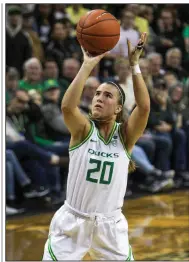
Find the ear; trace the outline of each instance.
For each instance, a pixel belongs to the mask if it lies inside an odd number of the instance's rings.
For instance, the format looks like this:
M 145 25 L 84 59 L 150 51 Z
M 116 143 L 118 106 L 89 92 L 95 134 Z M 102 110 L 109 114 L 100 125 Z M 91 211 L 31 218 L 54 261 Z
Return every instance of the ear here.
M 121 105 L 117 105 L 117 107 L 115 111 L 115 114 L 119 114 L 122 110 L 122 106 Z

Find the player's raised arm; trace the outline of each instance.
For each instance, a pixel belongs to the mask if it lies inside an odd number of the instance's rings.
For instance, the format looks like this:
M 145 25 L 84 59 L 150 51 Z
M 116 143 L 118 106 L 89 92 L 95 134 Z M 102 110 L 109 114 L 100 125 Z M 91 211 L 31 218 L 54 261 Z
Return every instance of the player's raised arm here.
M 81 113 L 78 107 L 81 97 L 85 83 L 90 74 L 92 70 L 104 56 L 106 53 L 103 54 L 95 57 L 90 57 L 90 55 L 86 52 L 82 48 L 84 59 L 83 63 L 77 75 L 68 88 L 62 100 L 61 107 L 65 122 L 71 134 L 72 138 L 73 141 L 74 138 L 76 142 L 80 142 L 88 133 L 90 130 L 90 123 L 88 119 Z
M 132 113 L 131 114 L 127 122 L 123 126 L 122 132 L 125 139 L 126 146 L 128 151 L 131 152 L 132 149 L 134 145 L 141 135 L 142 135 L 147 124 L 149 114 L 150 110 L 150 100 L 147 88 L 140 71 L 139 64 L 139 58 L 142 52 L 146 39 L 146 33 L 142 33 L 138 45 L 134 48 L 133 49 L 129 40 L 127 41 L 128 47 L 130 65 L 132 69 L 132 75 L 134 91 L 136 106 Z

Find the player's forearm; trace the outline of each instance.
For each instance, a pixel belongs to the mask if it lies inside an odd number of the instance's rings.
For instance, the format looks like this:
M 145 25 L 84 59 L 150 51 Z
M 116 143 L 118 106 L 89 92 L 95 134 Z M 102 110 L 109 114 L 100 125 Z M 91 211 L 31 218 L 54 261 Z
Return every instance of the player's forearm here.
M 84 63 L 83 63 L 77 75 L 68 88 L 63 97 L 61 105 L 62 110 L 67 109 L 71 109 L 75 108 L 79 105 L 81 97 L 84 87 L 85 83 L 91 72 L 93 68 Z
M 139 108 L 141 113 L 144 112 L 149 112 L 150 110 L 150 100 L 148 91 L 145 83 L 143 79 L 142 74 L 138 74 L 140 73 L 137 74 L 132 76 L 135 98 L 136 103 Z

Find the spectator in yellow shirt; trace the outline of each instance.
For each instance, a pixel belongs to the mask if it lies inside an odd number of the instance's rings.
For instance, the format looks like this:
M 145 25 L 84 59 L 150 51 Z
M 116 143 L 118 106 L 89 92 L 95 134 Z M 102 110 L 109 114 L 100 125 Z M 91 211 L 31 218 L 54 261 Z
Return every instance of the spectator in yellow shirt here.
M 146 32 L 148 36 L 149 34 L 149 25 L 148 20 L 140 16 L 140 5 L 138 4 L 130 4 L 125 8 L 128 10 L 134 13 L 135 15 L 135 26 L 136 28 L 140 33 L 145 32 Z
M 76 25 L 81 17 L 86 14 L 89 10 L 85 8 L 84 8 L 82 4 L 73 4 L 71 5 L 66 8 L 66 12 L 68 13 L 70 21 L 74 24 L 72 25 Z

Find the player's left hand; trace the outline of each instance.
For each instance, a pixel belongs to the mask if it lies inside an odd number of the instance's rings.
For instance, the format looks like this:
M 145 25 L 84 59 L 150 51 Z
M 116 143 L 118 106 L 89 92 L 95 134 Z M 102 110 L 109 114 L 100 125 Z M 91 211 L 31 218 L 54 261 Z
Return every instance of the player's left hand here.
M 142 33 L 138 43 L 136 47 L 134 49 L 130 41 L 127 38 L 128 54 L 129 59 L 130 63 L 130 66 L 133 66 L 139 63 L 139 59 L 146 41 L 147 37 L 147 33 L 145 32 L 143 33 Z

